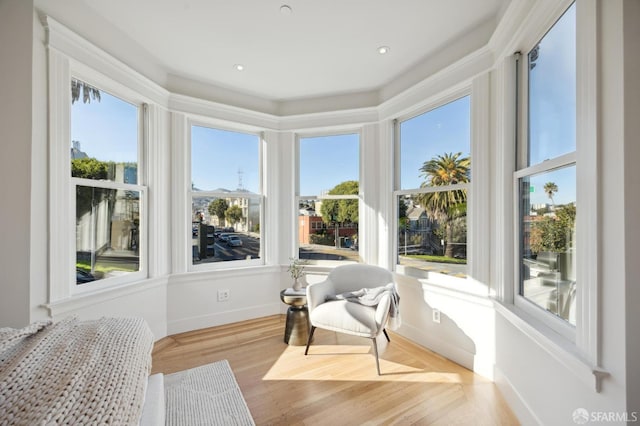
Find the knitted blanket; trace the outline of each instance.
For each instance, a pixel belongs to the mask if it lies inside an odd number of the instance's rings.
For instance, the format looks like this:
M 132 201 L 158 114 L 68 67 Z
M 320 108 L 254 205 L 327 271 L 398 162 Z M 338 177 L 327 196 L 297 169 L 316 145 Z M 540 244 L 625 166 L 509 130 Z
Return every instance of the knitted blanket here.
M 0 328 L 0 425 L 112 424 L 117 425 L 133 425 L 138 423 L 142 410 L 146 381 L 150 371 L 153 336 L 143 319 L 108 318 L 92 321 L 79 321 L 73 317 L 53 324 L 49 321 L 38 322 L 22 329 Z
M 400 298 L 396 290 L 394 283 L 390 283 L 386 285 L 372 288 L 363 288 L 359 290 L 333 295 L 327 296 L 326 300 L 346 300 L 350 302 L 358 303 L 367 306 L 377 306 L 384 295 L 389 294 L 391 298 L 391 301 L 389 309 L 389 318 L 388 325 L 390 329 L 395 330 L 400 327 L 401 323 L 399 305 Z

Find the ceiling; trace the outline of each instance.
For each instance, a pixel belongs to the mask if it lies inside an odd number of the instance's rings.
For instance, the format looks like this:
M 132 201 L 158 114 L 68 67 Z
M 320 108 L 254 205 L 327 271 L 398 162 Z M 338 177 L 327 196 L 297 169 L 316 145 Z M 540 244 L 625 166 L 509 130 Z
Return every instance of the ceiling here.
M 274 101 L 285 101 L 379 91 L 411 74 L 412 69 L 428 69 L 427 65 L 437 57 L 442 57 L 456 45 L 460 57 L 487 43 L 511 0 L 187 0 L 36 0 L 37 7 L 162 85 L 167 86 L 167 82 L 186 81 Z M 378 53 L 379 46 L 389 46 L 389 51 L 383 55 Z M 281 13 L 283 4 L 289 7 L 290 14 Z M 245 70 L 237 71 L 235 64 L 242 64 Z M 405 87 L 416 82 L 407 80 Z

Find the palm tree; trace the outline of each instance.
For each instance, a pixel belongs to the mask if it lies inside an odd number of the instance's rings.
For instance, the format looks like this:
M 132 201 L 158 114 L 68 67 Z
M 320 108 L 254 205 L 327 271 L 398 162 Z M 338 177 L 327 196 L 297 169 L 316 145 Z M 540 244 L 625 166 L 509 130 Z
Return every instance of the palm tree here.
M 453 238 L 453 227 L 450 221 L 465 214 L 466 208 L 467 193 L 466 189 L 455 189 L 457 190 L 441 191 L 421 194 L 416 197 L 417 201 L 425 210 L 429 218 L 443 224 L 445 228 L 446 242 L 450 242 Z M 421 175 L 426 180 L 421 184 L 421 188 L 439 186 L 446 186 L 470 182 L 470 157 L 462 157 L 462 152 L 439 155 L 424 163 L 420 169 Z M 445 257 L 453 257 L 453 245 L 446 243 Z
M 553 206 L 555 207 L 555 204 L 553 199 L 553 195 L 558 192 L 558 186 L 553 182 L 546 182 L 544 186 L 544 190 L 547 195 L 550 199 Z
M 84 82 L 76 79 L 72 79 L 71 84 L 72 104 L 79 100 L 82 92 L 82 97 L 83 103 L 90 103 L 91 99 L 97 100 L 99 102 L 101 99 L 101 97 L 99 89 Z

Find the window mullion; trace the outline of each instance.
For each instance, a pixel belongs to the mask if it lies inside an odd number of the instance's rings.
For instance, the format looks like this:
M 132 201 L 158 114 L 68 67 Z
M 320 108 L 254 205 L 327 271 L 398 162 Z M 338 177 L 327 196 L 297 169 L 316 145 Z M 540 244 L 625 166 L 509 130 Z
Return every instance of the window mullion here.
M 576 163 L 577 156 L 575 151 L 552 159 L 547 160 L 543 162 L 515 171 L 515 177 L 518 178 L 535 175 L 544 172 L 550 171 L 564 167 Z

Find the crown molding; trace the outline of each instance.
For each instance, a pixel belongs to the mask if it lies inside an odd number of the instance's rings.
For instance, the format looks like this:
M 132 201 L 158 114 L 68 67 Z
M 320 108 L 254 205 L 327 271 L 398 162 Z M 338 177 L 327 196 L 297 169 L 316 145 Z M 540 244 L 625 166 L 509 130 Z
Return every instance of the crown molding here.
M 161 106 L 167 106 L 170 92 L 118 59 L 114 57 L 49 16 L 40 13 L 39 18 L 46 32 L 46 43 L 48 48 L 59 51 L 71 59 L 97 70 L 102 74 L 136 91 Z
M 493 68 L 495 61 L 493 53 L 488 47 L 484 46 L 423 80 L 381 104 L 377 108 L 381 119 L 390 119 L 425 107 L 436 102 L 435 98 L 448 98 L 453 93 L 459 92 L 470 86 L 473 78 Z

